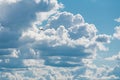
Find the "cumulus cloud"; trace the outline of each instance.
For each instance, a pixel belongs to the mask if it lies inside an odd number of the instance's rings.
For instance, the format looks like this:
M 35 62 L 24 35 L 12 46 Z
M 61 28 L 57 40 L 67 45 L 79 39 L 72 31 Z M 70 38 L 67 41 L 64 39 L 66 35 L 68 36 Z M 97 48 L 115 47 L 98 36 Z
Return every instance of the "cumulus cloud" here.
M 70 80 L 81 79 L 88 80 L 95 79 L 99 80 L 100 79 L 105 79 L 109 80 L 110 79 L 116 79 L 118 78 L 113 75 L 108 76 L 110 75 L 108 75 L 109 71 L 112 71 L 108 69 L 110 68 L 104 67 L 99 67 L 101 68 L 93 67 L 84 67 L 86 66 L 80 67 L 69 67 L 65 68 L 61 67 L 57 68 L 59 67 L 54 67 L 42 65 L 42 62 L 38 60 L 25 60 L 24 63 L 28 65 L 26 66 L 29 66 L 29 68 L 20 68 L 16 70 L 17 69 L 10 70 L 12 69 L 7 69 L 7 72 L 5 69 L 1 69 L 3 70 L 2 74 L 0 71 L 0 76 L 1 74 L 0 78 L 3 79 L 15 80 L 16 79 L 33 79 L 40 80 L 38 79 L 45 80 L 54 80 L 58 79 L 57 80 L 61 79 Z M 35 66 L 37 67 L 32 67 Z
M 4 1 L 1 2 L 0 7 L 0 13 L 1 11 L 0 16 L 0 21 L 2 26 L 11 28 L 12 29 L 18 30 L 22 28 L 29 27 L 29 23 L 30 25 L 36 18 L 36 13 L 39 12 L 47 12 L 53 9 L 58 9 L 59 7 L 59 5 L 58 5 L 56 0 L 53 1 L 49 0 L 41 0 L 38 2 L 37 2 L 34 0 L 28 1 L 30 0 L 17 0 L 16 3 L 13 3 L 9 4 L 4 2 Z M 9 2 L 9 0 L 7 1 L 5 2 Z M 13 0 L 10 0 L 11 1 Z M 3 2 L 3 5 L 2 3 Z
M 55 0 L 54 1 L 48 0 L 30 0 L 32 1 L 26 0 L 0 0 L 0 45 L 1 43 L 0 48 L 17 48 L 19 45 L 20 47 L 19 42 L 19 37 L 20 37 L 23 30 L 27 29 L 27 28 L 32 26 L 33 23 L 37 21 L 38 17 L 42 16 L 43 12 L 47 14 L 48 13 L 49 13 L 51 14 L 46 16 L 49 16 L 54 13 L 59 9 L 61 5 Z M 45 18 L 41 20 L 42 22 Z M 39 14 L 39 16 L 36 15 Z
M 74 15 L 72 13 L 66 12 L 59 12 L 59 13 L 52 16 L 51 17 L 45 27 L 43 31 L 35 26 L 34 27 L 34 28 L 29 29 L 23 33 L 20 39 L 20 40 L 23 43 L 28 42 L 26 43 L 34 49 L 34 50 L 38 52 L 41 58 L 45 60 L 45 65 L 48 65 L 60 67 L 66 67 L 79 66 L 84 65 L 82 61 L 85 58 L 91 58 L 95 57 L 97 49 L 98 50 L 104 50 L 108 49 L 104 46 L 105 43 L 109 43 L 111 37 L 108 35 L 97 35 L 97 31 L 96 27 L 92 24 L 90 24 L 86 23 L 80 14 Z M 63 17 L 65 18 L 60 18 Z
M 58 13 L 50 18 L 48 21 L 48 25 L 47 26 L 51 28 L 55 28 L 55 29 L 61 25 L 63 25 L 67 28 L 72 27 L 70 26 L 78 25 L 82 23 L 84 23 L 84 19 L 83 18 L 80 14 L 74 15 L 72 13 L 66 12 L 61 12 L 63 13 Z
M 111 37 L 110 35 L 102 34 L 97 34 L 98 30 L 96 28 L 94 24 L 90 24 L 86 22 L 85 21 L 83 17 L 79 14 L 74 15 L 74 14 L 67 12 L 62 12 L 56 11 L 64 5 L 60 4 L 59 4 L 57 0 L 30 0 L 32 1 L 26 0 L 0 0 L 0 70 L 3 72 L 0 72 L 0 79 L 7 79 L 11 80 L 22 79 L 50 80 L 67 79 L 65 80 L 86 79 L 93 79 L 94 74 L 95 75 L 94 79 L 98 79 L 103 76 L 104 76 L 102 79 L 114 78 L 114 76 L 107 77 L 107 74 L 106 69 L 108 68 L 97 68 L 93 63 L 94 57 L 95 59 L 98 51 L 103 51 L 108 49 L 105 45 L 106 43 L 110 43 Z
M 88 52 L 84 52 L 85 46 L 84 48 L 84 43 L 80 43 L 79 42 L 80 40 L 76 41 L 80 44 L 75 43 L 75 41 L 71 40 L 69 37 L 67 30 L 62 26 L 60 26 L 57 30 L 53 29 L 48 29 L 44 31 L 39 31 L 41 32 L 37 33 L 33 31 L 25 32 L 21 38 L 23 40 L 32 40 L 33 44 L 31 45 L 35 50 L 39 51 L 41 52 L 39 52 L 43 59 L 45 59 L 46 63 L 45 61 L 46 66 L 47 64 L 49 65 L 58 66 L 56 65 L 65 66 L 73 66 L 71 65 L 75 66 L 80 65 L 82 64 L 79 62 L 84 55 L 84 57 L 86 56 L 92 54 Z M 84 42 L 84 38 L 83 41 Z M 32 34 L 34 35 L 31 35 Z

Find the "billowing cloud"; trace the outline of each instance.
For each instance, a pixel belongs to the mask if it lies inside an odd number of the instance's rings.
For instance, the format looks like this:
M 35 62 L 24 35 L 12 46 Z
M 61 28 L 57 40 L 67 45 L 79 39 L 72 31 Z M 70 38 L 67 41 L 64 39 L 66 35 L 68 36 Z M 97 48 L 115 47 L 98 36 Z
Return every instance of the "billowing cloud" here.
M 35 51 L 39 53 L 40 57 L 45 60 L 45 65 L 48 65 L 60 67 L 67 67 L 80 66 L 84 65 L 82 61 L 85 58 L 91 58 L 95 57 L 97 49 L 98 50 L 104 50 L 108 49 L 104 46 L 105 43 L 109 43 L 111 38 L 110 36 L 101 34 L 102 35 L 97 35 L 97 31 L 96 27 L 92 24 L 90 24 L 86 23 L 80 14 L 74 15 L 72 13 L 66 12 L 59 12 L 59 13 L 52 16 L 51 17 L 46 25 L 42 30 L 38 28 L 37 29 L 35 25 L 34 28 L 28 30 L 24 32 L 23 33 L 20 39 L 23 43 L 27 42 L 27 45 L 31 46 Z
M 53 1 L 49 0 L 30 0 L 32 1 L 26 0 L 0 0 L 0 45 L 1 43 L 0 48 L 16 48 L 21 45 L 20 44 L 19 40 L 18 40 L 21 35 L 22 31 L 28 28 L 29 27 L 31 27 L 33 23 L 37 21 L 38 17 L 37 15 L 38 13 L 40 17 L 43 13 L 43 12 L 47 14 L 48 13 L 52 14 L 59 9 L 61 5 L 60 6 L 56 0 Z M 44 20 L 43 18 L 42 20 Z
M 90 24 L 86 22 L 85 21 L 83 17 L 79 14 L 74 15 L 74 14 L 67 12 L 63 12 L 57 11 L 64 5 L 60 4 L 59 4 L 57 0 L 30 0 L 32 1 L 26 0 L 0 0 L 0 72 L 1 70 L 0 75 L 0 79 L 5 79 L 14 80 L 18 79 L 33 80 L 31 79 L 40 80 L 59 80 L 57 79 L 65 80 L 90 79 L 108 79 L 112 78 L 113 79 L 117 77 L 113 75 L 109 75 L 107 74 L 111 71 L 107 70 L 109 68 L 103 67 L 97 67 L 93 62 L 93 61 L 96 57 L 98 51 L 104 51 L 109 49 L 104 45 L 110 43 L 112 37 L 109 35 L 103 34 L 99 34 L 97 33 L 98 31 L 94 24 Z M 118 35 L 118 29 L 116 29 L 116 33 L 113 35 Z
M 0 21 L 1 25 L 5 27 L 10 28 L 13 30 L 18 30 L 22 28 L 22 29 L 26 27 L 30 27 L 29 26 L 33 21 L 35 21 L 36 17 L 36 13 L 39 12 L 47 12 L 53 9 L 58 9 L 59 7 L 59 5 L 58 5 L 56 0 L 53 1 L 49 0 L 41 0 L 38 2 L 35 1 L 37 0 L 30 0 L 32 1 L 26 0 L 17 0 L 16 3 L 12 3 L 10 4 L 6 2 L 6 4 L 3 0 L 2 2 L 4 2 L 0 4 Z M 9 0 L 7 1 L 9 2 Z M 11 1 L 13 0 L 10 0 Z

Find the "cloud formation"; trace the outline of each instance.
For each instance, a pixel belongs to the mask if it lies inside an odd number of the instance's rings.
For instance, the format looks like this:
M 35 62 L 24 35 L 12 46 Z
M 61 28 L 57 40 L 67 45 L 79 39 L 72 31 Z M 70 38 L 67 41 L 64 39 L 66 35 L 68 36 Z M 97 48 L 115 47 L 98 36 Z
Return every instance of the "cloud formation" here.
M 90 79 L 113 79 L 117 77 L 113 75 L 108 75 L 110 71 L 109 70 L 107 71 L 108 67 L 97 67 L 93 62 L 93 61 L 96 57 L 98 51 L 105 51 L 109 49 L 104 45 L 110 43 L 112 37 L 109 35 L 103 34 L 99 34 L 97 33 L 98 31 L 95 25 L 85 22 L 84 18 L 79 14 L 75 15 L 69 12 L 62 12 L 58 10 L 63 6 L 63 5 L 56 0 L 4 0 L 0 0 L 0 76 L 1 74 L 0 79 L 7 79 L 11 80 L 22 79 L 32 80 L 30 79 L 43 80 L 55 80 L 62 79 L 66 80 L 85 79 L 85 80 Z M 116 31 L 113 36 L 119 39 L 119 27 L 116 27 Z
M 120 79 L 120 73 L 119 75 L 120 71 L 120 52 L 117 52 L 119 53 L 110 57 L 106 58 L 106 60 L 110 61 L 114 61 L 116 63 L 113 68 L 109 73 L 109 75 L 113 75 L 118 79 Z
M 114 38 L 119 39 L 120 39 L 120 26 L 116 26 L 118 27 L 115 27 L 115 33 L 113 34 Z
M 56 0 L 53 1 L 49 0 L 30 0 L 32 1 L 26 0 L 1 0 L 0 3 L 0 45 L 1 43 L 0 48 L 17 48 L 19 45 L 19 38 L 21 35 L 22 31 L 27 29 L 27 28 L 31 27 L 33 23 L 37 20 L 37 16 L 38 12 L 40 17 L 40 13 L 43 12 L 50 13 L 52 9 L 52 11 L 57 11 L 60 7 L 60 6 L 57 2 Z
M 42 30 L 38 28 L 37 29 L 35 25 L 33 29 L 29 29 L 23 33 L 20 39 L 23 43 L 27 42 L 28 45 L 29 43 L 29 47 L 31 46 L 34 50 L 38 52 L 41 58 L 45 60 L 45 65 L 55 66 L 60 67 L 68 67 L 79 66 L 84 65 L 82 61 L 85 58 L 91 58 L 95 57 L 97 49 L 98 50 L 104 50 L 108 49 L 104 46 L 104 43 L 109 43 L 111 37 L 107 35 L 101 34 L 102 35 L 97 35 L 97 31 L 96 27 L 92 24 L 90 24 L 86 23 L 80 14 L 74 15 L 72 13 L 66 12 L 59 12 L 59 13 L 52 16 L 51 17 L 45 27 L 42 28 L 45 30 Z
M 16 2 L 14 3 L 9 4 L 10 1 L 12 2 L 12 0 L 9 1 L 5 1 L 7 2 L 2 1 L 0 5 L 0 11 L 1 9 L 0 17 L 0 21 L 2 26 L 9 28 L 13 30 L 18 30 L 22 28 L 22 29 L 26 27 L 29 27 L 32 22 L 35 21 L 36 17 L 36 13 L 39 12 L 47 12 L 53 9 L 58 9 L 59 7 L 59 5 L 58 5 L 56 0 L 53 1 L 49 0 L 41 0 L 38 2 L 35 1 L 37 0 L 30 0 L 32 1 L 26 0 L 16 0 Z

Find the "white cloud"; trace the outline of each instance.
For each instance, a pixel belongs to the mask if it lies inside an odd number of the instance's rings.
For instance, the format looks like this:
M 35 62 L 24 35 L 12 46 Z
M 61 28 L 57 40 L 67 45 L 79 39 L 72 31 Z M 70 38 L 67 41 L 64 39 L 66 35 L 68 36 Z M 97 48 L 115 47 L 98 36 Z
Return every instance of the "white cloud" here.
M 0 45 L 1 43 L 0 48 L 17 48 L 22 45 L 21 44 L 19 41 L 19 37 L 21 36 L 22 31 L 32 26 L 31 23 L 32 25 L 35 21 L 35 25 L 37 21 L 41 22 L 42 24 L 42 21 L 46 20 L 47 17 L 48 19 L 48 17 L 56 12 L 57 12 L 58 9 L 61 8 L 62 4 L 59 4 L 56 0 L 50 1 L 52 0 L 41 0 L 36 2 L 36 0 L 30 0 L 32 1 L 26 0 L 0 0 Z M 43 13 L 47 14 L 45 15 L 46 17 L 44 18 L 40 18 L 40 19 L 38 18 L 44 15 L 43 14 Z M 39 13 L 39 16 L 38 15 Z
M 40 63 L 39 60 L 25 60 L 25 64 L 26 64 L 30 67 L 28 68 L 21 68 L 10 70 L 12 69 L 8 69 L 8 71 L 7 71 L 3 69 L 2 68 L 2 72 L 0 72 L 0 79 L 7 79 L 11 80 L 18 79 L 24 79 L 22 80 L 26 79 L 31 80 L 29 79 L 33 80 L 32 79 L 40 80 L 38 79 L 45 80 L 56 80 L 60 79 L 69 80 L 69 79 L 72 80 L 82 79 L 86 80 L 90 79 L 88 80 L 96 79 L 94 80 L 98 79 L 96 80 L 103 79 L 117 79 L 117 77 L 113 75 L 108 75 L 108 73 L 112 70 L 108 70 L 110 69 L 106 67 L 99 67 L 101 68 L 93 67 L 94 68 L 86 67 L 67 67 L 65 68 L 61 67 L 57 68 L 59 67 L 53 67 L 49 66 L 41 65 L 41 61 Z
M 118 27 L 115 27 L 115 33 L 113 34 L 114 38 L 119 39 L 120 39 L 120 26 L 116 26 Z
M 39 4 L 38 2 L 37 4 L 34 0 L 28 1 L 30 0 L 19 0 L 21 1 L 17 1 L 16 3 L 7 4 L 7 3 L 0 4 L 0 21 L 1 25 L 8 28 L 8 27 L 12 29 L 18 30 L 22 28 L 29 27 L 31 23 L 33 23 L 36 19 L 36 13 L 41 12 L 49 12 L 51 10 L 56 10 L 60 8 L 60 6 L 57 2 L 56 0 L 53 1 L 49 0 L 40 0 Z
M 15 3 L 21 0 L 0 0 L 0 4 L 6 3 L 9 4 Z
M 50 18 L 49 18 L 48 22 L 47 27 L 51 28 L 55 28 L 55 29 L 62 25 L 66 28 L 69 28 L 75 25 L 79 25 L 83 23 L 84 23 L 84 19 L 83 18 L 80 14 L 74 15 L 72 13 L 66 12 L 62 12 L 58 13 Z
M 93 56 L 95 56 L 97 51 L 100 50 L 107 50 L 107 49 L 104 45 L 105 43 L 109 43 L 111 37 L 108 35 L 102 34 L 104 35 L 97 35 L 97 31 L 96 27 L 92 24 L 85 23 L 85 22 L 81 15 L 74 15 L 71 13 L 66 12 L 62 12 L 55 15 L 51 16 L 50 20 L 47 21 L 49 22 L 45 25 L 50 28 L 46 28 L 46 30 L 43 26 L 44 30 L 37 28 L 37 26 L 34 26 L 34 28 L 29 29 L 23 33 L 20 39 L 23 43 L 26 43 L 27 41 L 28 46 L 33 48 L 34 50 L 38 52 L 42 59 L 44 59 L 46 65 L 56 66 L 60 66 L 64 67 L 69 66 L 77 66 L 84 65 L 82 61 L 82 59 L 87 58 L 93 58 Z M 56 58 L 59 57 L 59 59 Z M 60 18 L 63 17 L 65 18 Z M 52 58 L 53 57 L 55 58 Z
M 93 64 L 93 60 L 96 56 L 98 51 L 102 51 L 107 49 L 104 44 L 109 43 L 110 43 L 111 36 L 104 34 L 97 34 L 97 30 L 94 24 L 90 24 L 86 22 L 85 21 L 83 17 L 79 14 L 75 15 L 71 13 L 67 12 L 60 12 L 57 10 L 63 6 L 61 3 L 60 5 L 57 0 L 30 0 L 32 1 L 26 0 L 1 0 L 0 3 L 0 58 L 0 70 L 3 72 L 0 72 L 0 79 L 5 79 L 14 80 L 18 79 L 25 80 L 35 80 L 33 79 L 40 80 L 38 79 L 45 80 L 55 80 L 62 79 L 66 80 L 71 79 L 69 80 L 82 79 L 83 76 L 85 80 L 86 79 L 93 79 L 93 76 L 95 79 L 99 79 L 101 77 L 105 77 L 102 79 L 108 79 L 107 75 L 106 68 L 98 68 Z M 42 22 L 45 21 L 45 24 Z M 42 28 L 44 29 L 40 29 L 40 27 Z M 98 78 L 95 77 L 100 77 Z
M 111 60 L 115 61 L 116 60 L 120 60 L 120 52 L 116 55 L 110 56 L 112 57 L 104 58 L 107 60 Z
M 116 19 L 113 19 L 117 22 L 120 22 L 120 17 Z

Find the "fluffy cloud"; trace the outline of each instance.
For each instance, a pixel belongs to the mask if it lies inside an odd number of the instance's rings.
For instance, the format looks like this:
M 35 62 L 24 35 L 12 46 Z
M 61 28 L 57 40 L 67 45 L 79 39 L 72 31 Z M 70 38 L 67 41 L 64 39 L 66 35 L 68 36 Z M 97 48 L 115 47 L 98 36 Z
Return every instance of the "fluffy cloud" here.
M 0 45 L 1 43 L 0 48 L 18 48 L 18 46 L 20 46 L 19 38 L 21 35 L 22 31 L 32 26 L 32 24 L 38 20 L 38 17 L 43 16 L 41 15 L 44 13 L 49 13 L 50 15 L 46 15 L 46 16 L 50 16 L 52 14 L 56 12 L 61 6 L 56 0 L 53 1 L 49 0 L 30 0 L 32 1 L 26 0 L 0 0 Z M 41 21 L 45 20 L 45 18 L 42 19 Z M 39 16 L 38 15 L 39 13 Z
M 64 12 L 59 13 L 52 16 L 51 17 L 48 21 L 46 25 L 42 30 L 34 26 L 34 28 L 29 29 L 23 33 L 20 39 L 21 42 L 22 40 L 22 43 L 26 43 L 36 51 L 41 58 L 45 60 L 45 65 L 48 65 L 60 67 L 67 67 L 80 66 L 84 65 L 83 61 L 81 61 L 85 58 L 91 58 L 91 59 L 96 56 L 96 51 L 99 50 L 104 50 L 108 49 L 104 46 L 105 43 L 109 43 L 111 38 L 109 35 L 101 34 L 102 35 L 97 35 L 97 31 L 96 27 L 92 24 L 90 24 L 86 23 L 80 14 L 74 15 L 72 13 Z
M 102 79 L 105 79 L 114 78 L 114 76 L 109 76 L 107 75 L 109 71 L 106 72 L 107 68 L 97 68 L 93 63 L 94 58 L 96 58 L 97 52 L 107 50 L 106 46 L 103 44 L 110 43 L 111 36 L 110 35 L 102 34 L 98 34 L 95 26 L 96 25 L 85 22 L 84 18 L 79 14 L 74 15 L 74 14 L 67 12 L 62 12 L 56 11 L 63 6 L 60 4 L 55 0 L 30 0 L 32 1 L 26 0 L 0 0 L 0 70 L 3 72 L 0 72 L 0 79 L 7 79 L 12 80 L 21 79 L 30 80 L 34 79 L 39 80 L 51 80 L 62 79 L 66 80 L 71 79 L 69 80 L 86 79 L 93 79 L 94 74 L 95 75 L 94 79 L 98 79 L 102 77 Z M 47 20 L 44 22 L 42 21 Z
M 115 27 L 115 33 L 113 34 L 114 38 L 119 39 L 120 39 L 120 26 L 116 26 L 118 27 Z
M 95 36 L 97 31 L 96 27 L 92 24 L 85 23 L 84 19 L 83 18 L 80 14 L 74 15 L 71 13 L 65 12 L 61 12 L 63 13 L 59 13 L 54 16 L 52 16 L 48 21 L 48 25 L 47 23 L 46 27 L 51 28 L 55 28 L 55 29 L 62 25 L 69 31 L 70 37 L 74 38 L 76 38 L 74 39 L 79 38 L 83 36 L 86 37 L 90 37 Z
M 120 71 L 120 65 L 118 65 L 115 67 L 114 68 L 109 74 L 110 75 L 114 75 L 116 78 L 117 79 L 119 80 L 120 78 L 120 73 L 119 75 Z M 119 63 L 118 62 L 118 64 L 119 64 Z
M 59 67 L 54 67 L 42 65 L 42 62 L 39 60 L 25 60 L 24 63 L 28 65 L 26 66 L 29 66 L 29 68 L 22 68 L 14 69 L 12 70 L 8 68 L 9 69 L 4 69 L 3 67 L 2 72 L 2 74 L 0 71 L 0 76 L 1 74 L 0 78 L 3 79 L 15 80 L 16 79 L 29 79 L 27 80 L 32 79 L 40 80 L 38 79 L 45 80 L 57 80 L 55 79 L 59 80 L 57 79 L 73 80 L 82 79 L 87 80 L 96 79 L 94 80 L 98 79 L 96 80 L 103 79 L 108 79 L 106 80 L 112 79 L 116 79 L 118 78 L 113 75 L 108 76 L 110 75 L 108 75 L 109 71 L 112 71 L 108 69 L 110 68 L 104 67 L 99 67 L 101 68 L 93 67 L 84 67 L 86 66 L 80 67 L 69 67 L 65 68 L 61 67 L 57 68 Z
M 53 1 L 49 0 L 41 0 L 38 2 L 37 2 L 34 0 L 28 1 L 30 0 L 19 0 L 17 1 L 15 2 L 17 3 L 12 3 L 10 4 L 6 3 L 3 1 L 4 2 L 0 4 L 0 21 L 1 25 L 5 27 L 10 28 L 13 30 L 18 30 L 22 28 L 22 29 L 26 27 L 30 27 L 29 26 L 36 18 L 36 13 L 39 12 L 47 12 L 54 9 L 58 9 L 59 7 L 59 6 L 56 0 Z
M 61 25 L 63 25 L 67 28 L 72 27 L 70 26 L 78 25 L 84 23 L 84 19 L 83 18 L 80 14 L 74 15 L 71 13 L 65 12 L 61 12 L 63 13 L 58 13 L 50 18 L 48 21 L 48 23 L 47 27 L 54 28 L 55 28 L 55 29 Z
M 57 30 L 53 29 L 46 29 L 48 30 L 38 32 L 38 33 L 33 31 L 29 31 L 24 33 L 23 34 L 21 38 L 21 40 L 24 40 L 31 43 L 31 39 L 33 44 L 30 46 L 32 47 L 37 51 L 39 51 L 40 56 L 44 59 L 45 59 L 46 62 L 45 63 L 46 65 L 61 66 L 74 66 L 81 65 L 81 61 L 82 57 L 86 58 L 88 54 L 89 55 L 93 53 L 87 52 L 84 51 L 85 47 L 84 44 L 86 44 L 87 38 L 85 42 L 84 38 L 75 41 L 70 39 L 69 36 L 69 35 L 66 29 L 62 26 L 60 26 Z M 80 43 L 79 41 L 83 42 L 85 43 Z M 77 43 L 74 42 L 79 42 Z

